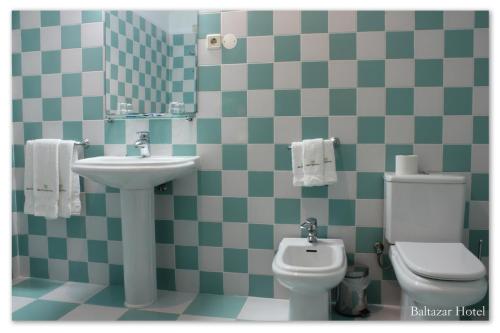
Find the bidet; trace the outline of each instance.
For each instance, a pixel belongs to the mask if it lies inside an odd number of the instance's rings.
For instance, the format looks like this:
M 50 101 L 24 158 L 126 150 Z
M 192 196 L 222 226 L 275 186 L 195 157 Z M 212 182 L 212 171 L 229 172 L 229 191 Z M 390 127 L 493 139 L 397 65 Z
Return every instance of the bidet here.
M 346 274 L 347 262 L 343 241 L 339 239 L 319 239 L 311 244 L 306 238 L 282 238 L 279 247 L 272 264 L 273 272 L 281 284 L 290 290 L 289 320 L 329 320 L 329 291 L 340 283 Z

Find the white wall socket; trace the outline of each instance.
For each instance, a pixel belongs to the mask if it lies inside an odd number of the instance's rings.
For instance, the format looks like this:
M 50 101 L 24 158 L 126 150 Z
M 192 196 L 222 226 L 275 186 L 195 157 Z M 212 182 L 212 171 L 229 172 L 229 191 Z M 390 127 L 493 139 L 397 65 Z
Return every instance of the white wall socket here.
M 207 34 L 206 38 L 207 44 L 207 49 L 220 49 L 221 47 L 221 35 L 219 34 Z

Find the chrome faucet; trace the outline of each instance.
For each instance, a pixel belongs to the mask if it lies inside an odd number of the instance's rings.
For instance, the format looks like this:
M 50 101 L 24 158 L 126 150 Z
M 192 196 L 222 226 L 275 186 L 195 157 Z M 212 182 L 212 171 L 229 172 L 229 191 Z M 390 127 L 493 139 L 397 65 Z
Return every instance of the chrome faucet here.
M 136 148 L 140 148 L 140 156 L 143 158 L 151 156 L 149 147 L 150 141 L 150 132 L 148 131 L 139 131 L 138 133 L 137 131 L 138 138 L 136 142 L 135 141 L 135 146 Z
M 317 242 L 317 219 L 312 217 L 308 217 L 300 226 L 301 229 L 303 229 L 307 230 L 308 234 L 307 239 L 309 243 L 313 243 Z

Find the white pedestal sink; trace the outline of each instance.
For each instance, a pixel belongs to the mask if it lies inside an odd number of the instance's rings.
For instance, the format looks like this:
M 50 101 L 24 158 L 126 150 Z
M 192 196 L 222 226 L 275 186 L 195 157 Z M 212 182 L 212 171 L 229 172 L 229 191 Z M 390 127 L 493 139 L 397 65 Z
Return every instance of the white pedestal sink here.
M 155 156 L 144 158 L 133 156 L 124 157 L 110 156 L 83 159 L 75 162 L 72 168 L 74 172 L 99 183 L 120 189 L 123 248 L 124 276 L 126 306 L 133 308 L 144 307 L 153 303 L 156 299 L 156 261 L 154 215 L 154 187 L 166 182 L 193 172 L 197 169 L 199 157 L 195 156 L 180 157 L 166 156 Z

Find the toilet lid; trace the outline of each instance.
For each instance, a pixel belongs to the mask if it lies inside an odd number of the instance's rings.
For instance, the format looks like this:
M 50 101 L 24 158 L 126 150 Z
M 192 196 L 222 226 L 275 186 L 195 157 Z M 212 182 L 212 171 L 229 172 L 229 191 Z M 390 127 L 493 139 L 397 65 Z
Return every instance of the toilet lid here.
M 477 280 L 485 276 L 486 271 L 484 266 L 480 260 L 476 257 L 461 243 L 431 243 L 409 242 L 396 242 L 396 247 L 407 267 L 416 274 L 424 277 L 441 280 L 462 281 L 468 281 Z

